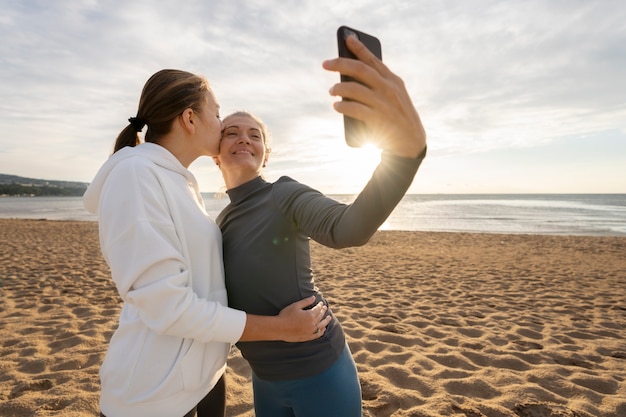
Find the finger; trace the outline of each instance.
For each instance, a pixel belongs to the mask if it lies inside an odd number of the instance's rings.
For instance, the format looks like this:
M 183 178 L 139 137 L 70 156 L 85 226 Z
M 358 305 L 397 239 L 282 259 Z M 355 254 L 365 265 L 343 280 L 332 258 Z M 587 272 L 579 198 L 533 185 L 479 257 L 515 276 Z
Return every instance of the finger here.
M 328 315 L 315 323 L 313 331 L 314 335 L 324 331 L 332 319 L 333 318 L 329 315 Z
M 324 318 L 327 312 L 328 308 L 326 305 L 321 302 L 315 307 L 316 310 L 312 312 L 311 318 L 312 320 L 312 324 L 314 328 L 317 328 L 320 323 Z
M 375 99 L 368 100 L 364 99 L 358 99 L 355 95 L 349 96 L 347 93 L 344 97 L 350 99 L 348 100 L 337 101 L 333 104 L 333 108 L 338 112 L 344 115 L 364 121 L 369 120 L 377 115 L 373 109 L 375 107 L 376 103 Z
M 319 324 L 315 334 L 320 336 L 324 334 L 328 325 L 330 322 L 332 318 L 329 316 L 326 318 Z
M 318 325 L 318 328 L 323 329 L 325 329 L 330 323 L 332 319 L 332 316 L 328 315 L 323 320 L 322 319 Z
M 314 330 L 316 333 L 325 329 L 330 323 L 332 319 L 332 317 L 331 316 L 327 316 L 315 325 L 315 330 Z
M 328 309 L 327 305 L 322 302 L 319 302 L 321 303 L 317 305 L 320 307 L 317 313 L 318 314 L 317 317 L 318 321 L 322 319 L 326 313 Z
M 322 315 L 322 311 L 325 305 L 324 304 L 322 301 L 319 301 L 314 307 L 310 308 L 310 314 L 313 319 L 316 319 L 321 313 Z
M 379 59 L 361 42 L 353 36 L 349 36 L 346 40 L 348 46 L 358 59 L 345 58 L 341 57 L 327 60 L 323 62 L 323 66 L 326 70 L 340 72 L 341 74 L 350 76 L 357 79 L 361 82 L 368 85 L 375 81 L 377 77 L 389 78 L 394 75 L 385 64 Z
M 347 58 L 336 58 L 336 59 L 325 61 L 323 65 L 326 70 L 338 72 L 343 75 L 348 76 L 359 82 L 372 88 L 380 83 L 383 77 L 374 69 L 370 66 L 358 60 Z M 355 83 L 354 81 L 343 81 L 339 84 L 350 84 Z
M 343 98 L 363 104 L 371 108 L 378 99 L 378 95 L 372 86 L 367 86 L 358 82 L 352 82 L 340 82 L 331 87 L 328 93 L 334 96 L 339 96 Z
M 357 59 L 363 62 L 369 66 L 375 69 L 382 74 L 389 71 L 387 67 L 383 64 L 381 60 L 372 53 L 357 37 L 353 36 L 348 36 L 346 39 L 346 44 L 349 50 L 353 52 Z

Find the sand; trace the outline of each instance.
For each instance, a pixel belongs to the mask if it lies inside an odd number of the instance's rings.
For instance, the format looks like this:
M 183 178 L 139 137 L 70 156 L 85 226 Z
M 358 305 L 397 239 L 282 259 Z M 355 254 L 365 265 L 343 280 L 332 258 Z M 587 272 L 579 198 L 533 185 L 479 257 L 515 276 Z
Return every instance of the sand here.
M 312 245 L 317 282 L 343 324 L 360 374 L 365 416 L 511 416 L 534 417 L 557 416 L 626 416 L 626 238 L 407 232 L 378 232 L 367 246 L 338 251 Z M 98 411 L 99 383 L 98 372 L 121 305 L 100 253 L 96 223 L 1 219 L 0 230 L 0 417 L 50 416 L 95 416 Z M 234 347 L 229 358 L 228 416 L 253 416 L 249 368 Z

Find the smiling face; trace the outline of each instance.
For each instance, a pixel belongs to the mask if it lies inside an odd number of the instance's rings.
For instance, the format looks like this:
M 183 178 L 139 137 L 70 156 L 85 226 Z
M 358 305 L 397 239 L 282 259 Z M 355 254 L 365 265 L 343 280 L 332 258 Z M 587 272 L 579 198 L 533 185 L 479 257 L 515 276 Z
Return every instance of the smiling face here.
M 219 156 L 213 159 L 219 165 L 225 180 L 227 188 L 233 188 L 259 176 L 268 159 L 269 151 L 266 142 L 267 138 L 265 128 L 250 115 L 243 113 L 238 113 L 224 118 Z

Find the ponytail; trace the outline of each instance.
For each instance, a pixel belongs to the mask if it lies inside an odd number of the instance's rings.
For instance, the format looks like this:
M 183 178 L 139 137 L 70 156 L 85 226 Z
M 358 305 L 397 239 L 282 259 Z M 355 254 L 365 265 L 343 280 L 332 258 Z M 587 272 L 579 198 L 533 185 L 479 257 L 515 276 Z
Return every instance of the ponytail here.
M 159 139 L 170 131 L 174 120 L 187 108 L 191 108 L 195 111 L 199 111 L 206 102 L 206 95 L 210 88 L 207 80 L 202 76 L 180 70 L 166 69 L 157 72 L 150 77 L 144 86 L 140 99 L 136 117 L 129 118 L 129 125 L 118 135 L 114 147 L 114 153 L 126 146 L 134 147 L 141 143 L 139 134 L 147 124 L 144 141 L 158 143 Z
M 134 147 L 140 143 L 140 139 L 137 131 L 133 126 L 129 124 L 126 128 L 121 131 L 116 140 L 114 147 L 113 153 L 114 153 L 127 146 Z

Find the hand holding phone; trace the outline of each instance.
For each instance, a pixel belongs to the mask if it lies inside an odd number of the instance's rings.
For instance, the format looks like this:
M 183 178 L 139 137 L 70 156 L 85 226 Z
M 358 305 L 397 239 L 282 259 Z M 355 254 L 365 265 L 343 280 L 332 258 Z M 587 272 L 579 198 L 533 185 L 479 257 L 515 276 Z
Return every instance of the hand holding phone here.
M 349 45 L 350 50 L 358 59 L 350 59 L 347 53 L 343 52 L 346 56 L 327 60 L 322 64 L 326 70 L 352 76 L 358 80 L 362 81 L 362 85 L 356 82 L 345 82 L 349 79 L 342 76 L 342 81 L 332 86 L 329 92 L 332 96 L 340 96 L 343 100 L 334 103 L 335 110 L 345 116 L 346 142 L 351 146 L 361 146 L 369 135 L 373 143 L 387 154 L 410 158 L 424 157 L 426 150 L 426 132 L 402 78 L 390 70 L 376 55 L 380 55 L 380 48 L 368 36 L 348 28 L 351 32 L 338 36 L 339 45 Z M 351 119 L 357 119 L 367 123 L 356 123 Z M 353 37 L 350 33 L 356 33 L 360 38 Z
M 353 59 L 357 59 L 355 55 L 347 48 L 345 40 L 349 36 L 354 36 L 358 39 L 378 58 L 382 60 L 381 42 L 375 37 L 360 31 L 342 25 L 337 31 L 337 37 L 339 56 Z M 346 143 L 352 147 L 360 147 L 367 143 L 369 138 L 369 132 L 364 122 L 344 115 L 344 132 Z M 351 77 L 341 74 L 341 82 L 352 81 L 356 81 Z M 349 100 L 344 98 L 342 100 Z

